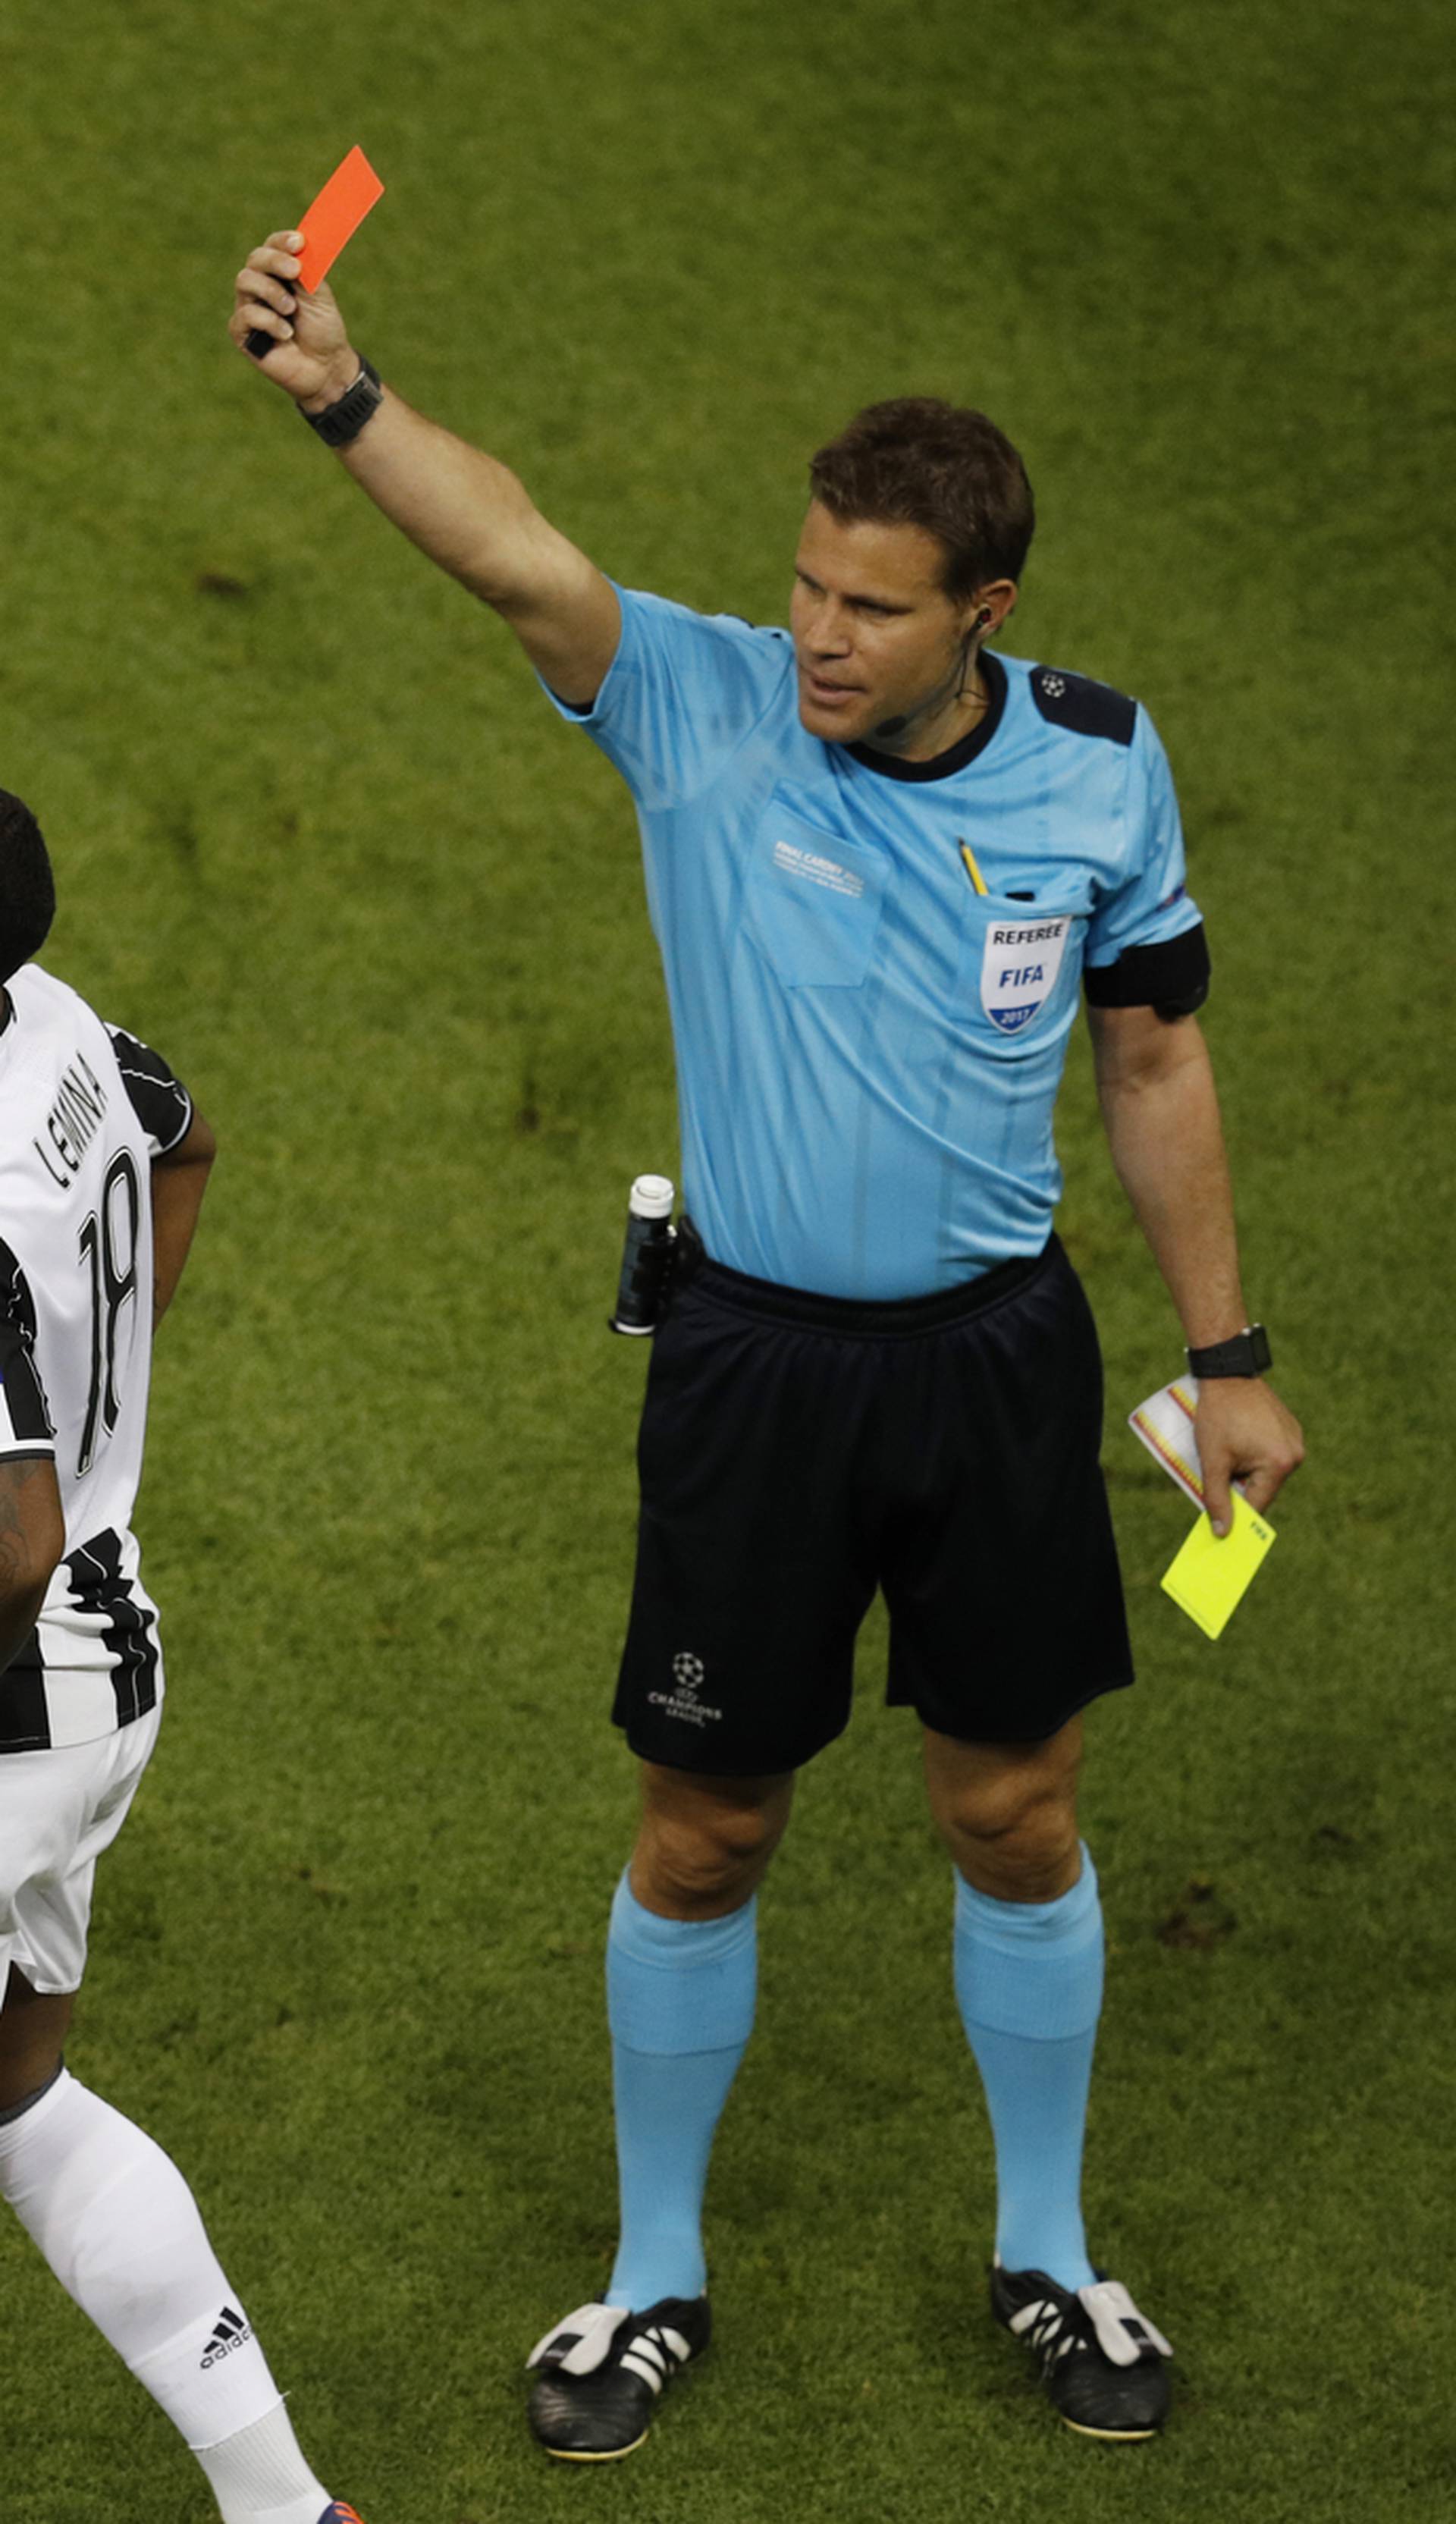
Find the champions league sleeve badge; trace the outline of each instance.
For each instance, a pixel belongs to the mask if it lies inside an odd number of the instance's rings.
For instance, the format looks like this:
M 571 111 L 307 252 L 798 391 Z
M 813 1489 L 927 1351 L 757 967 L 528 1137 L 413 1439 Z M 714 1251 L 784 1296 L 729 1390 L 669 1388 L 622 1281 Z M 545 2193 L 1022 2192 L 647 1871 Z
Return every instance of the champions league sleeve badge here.
M 1020 1032 L 1035 1018 L 1057 981 L 1071 921 L 1069 917 L 1039 921 L 991 920 L 983 954 L 980 993 L 982 1004 L 994 1024 L 1006 1035 Z

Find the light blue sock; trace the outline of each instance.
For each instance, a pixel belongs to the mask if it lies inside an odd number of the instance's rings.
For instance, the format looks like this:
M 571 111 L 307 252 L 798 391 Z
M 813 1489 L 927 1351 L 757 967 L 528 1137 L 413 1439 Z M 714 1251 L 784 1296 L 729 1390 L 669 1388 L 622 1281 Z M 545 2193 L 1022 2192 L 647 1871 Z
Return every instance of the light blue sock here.
M 997 2177 L 996 2252 L 1006 2269 L 1038 2268 L 1070 2289 L 1090 2284 L 1095 2275 L 1087 2254 L 1080 2201 L 1082 2156 L 1090 2078 L 1102 1992 L 1103 1941 L 1095 1869 L 1084 1844 L 1082 1875 L 1068 1893 L 1047 1904 L 1007 1904 L 981 1894 L 956 1875 L 954 1972 L 959 2009 L 984 2085 L 995 2136 Z
M 726 1918 L 683 1922 L 655 1915 L 636 1902 L 625 1873 L 613 1901 L 607 1949 L 608 2020 L 611 2027 L 621 2223 L 619 2246 L 606 2303 L 641 2310 L 663 2297 L 694 2298 L 706 2286 L 700 2217 L 713 2134 L 752 2029 L 756 1996 L 756 1898 Z

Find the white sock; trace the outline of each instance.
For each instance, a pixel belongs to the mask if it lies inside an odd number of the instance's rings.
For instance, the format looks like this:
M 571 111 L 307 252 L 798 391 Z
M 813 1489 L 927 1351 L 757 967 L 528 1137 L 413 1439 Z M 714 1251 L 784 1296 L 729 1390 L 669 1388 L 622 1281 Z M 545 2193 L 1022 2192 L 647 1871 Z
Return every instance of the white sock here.
M 30 2109 L 0 2126 L 0 2189 L 61 2281 L 204 2461 L 227 2524 L 254 2524 L 265 2514 L 280 2524 L 315 2524 L 329 2500 L 298 2451 L 274 2382 L 240 2303 L 213 2252 L 191 2192 L 173 2163 L 148 2136 L 64 2071 Z M 225 2448 L 240 2437 L 253 2438 L 260 2422 L 270 2432 L 264 2484 L 272 2505 L 248 2502 L 251 2452 L 231 2466 Z
M 316 2524 L 330 2500 L 304 2462 L 282 2401 L 266 2415 L 215 2447 L 194 2450 L 216 2497 L 224 2524 Z

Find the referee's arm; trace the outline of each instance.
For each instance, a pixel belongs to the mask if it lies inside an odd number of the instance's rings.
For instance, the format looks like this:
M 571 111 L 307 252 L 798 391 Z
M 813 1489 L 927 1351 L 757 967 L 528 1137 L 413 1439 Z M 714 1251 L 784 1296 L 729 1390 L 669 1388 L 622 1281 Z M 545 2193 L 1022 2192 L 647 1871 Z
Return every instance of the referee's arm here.
M 1231 1186 L 1211 1063 L 1197 1020 L 1189 1014 L 1169 1021 L 1152 1008 L 1088 1005 L 1097 1091 L 1114 1166 L 1176 1305 L 1189 1347 L 1210 1346 L 1237 1335 L 1248 1322 L 1240 1282 Z M 1302 1432 L 1278 1395 L 1260 1379 L 1216 1379 L 1200 1383 L 1197 1433 L 1209 1515 L 1217 1532 L 1228 1529 L 1230 1481 L 1238 1478 L 1254 1510 L 1265 1509 L 1303 1457 Z
M 510 468 L 428 420 L 385 387 L 381 404 L 338 456 L 372 500 L 426 555 L 503 615 L 553 691 L 576 706 L 594 701 L 617 649 L 621 616 L 615 592 L 601 571 L 541 514 Z M 275 344 L 257 364 L 313 418 L 341 402 L 361 376 L 361 364 L 328 285 L 308 296 L 297 293 L 296 232 L 278 231 L 253 252 L 237 279 L 229 332 L 241 349 L 250 330 L 268 333 Z

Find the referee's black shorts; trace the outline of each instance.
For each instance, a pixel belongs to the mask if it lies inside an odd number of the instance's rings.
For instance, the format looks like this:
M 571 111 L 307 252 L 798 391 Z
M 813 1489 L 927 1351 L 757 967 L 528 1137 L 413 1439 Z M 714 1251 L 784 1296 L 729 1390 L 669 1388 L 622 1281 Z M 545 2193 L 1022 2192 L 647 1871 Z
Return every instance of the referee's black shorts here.
M 1054 1236 L 1042 1254 L 930 1297 L 878 1304 L 832 1299 L 748 1278 L 711 1260 L 688 1230 L 669 1310 L 655 1338 L 639 1444 L 641 1510 L 634 1597 L 613 1715 L 637 1754 L 661 1765 L 736 1777 L 793 1771 L 843 1731 L 850 1712 L 853 1639 L 878 1585 L 890 1612 L 889 1703 L 913 1706 L 929 1727 L 968 1742 L 1044 1739 L 1092 1698 L 1134 1679 L 1121 1586 L 1100 1464 L 1101 1366 L 1094 1327 L 1081 1284 Z

